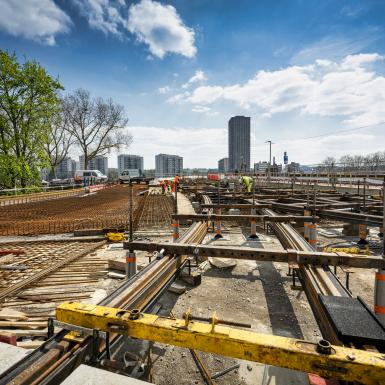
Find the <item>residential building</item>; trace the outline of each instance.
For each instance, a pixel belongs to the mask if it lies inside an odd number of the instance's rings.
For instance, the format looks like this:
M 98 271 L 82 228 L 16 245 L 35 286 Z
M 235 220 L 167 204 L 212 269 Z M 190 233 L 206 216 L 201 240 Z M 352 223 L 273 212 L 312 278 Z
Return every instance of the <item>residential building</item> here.
M 287 165 L 287 172 L 300 172 L 301 168 L 300 164 L 295 162 L 291 162 L 291 163 Z
M 118 166 L 118 170 L 120 175 L 123 170 L 132 169 L 137 169 L 141 172 L 145 171 L 144 170 L 144 161 L 142 156 L 127 154 L 121 154 L 117 156 Z
M 75 161 L 69 157 L 65 157 L 55 168 L 55 172 L 57 180 L 58 179 L 63 179 L 72 178 L 74 177 L 74 173 L 76 170 L 76 161 Z M 53 174 L 51 178 L 51 179 L 54 178 Z
M 250 172 L 250 117 L 240 116 L 234 116 L 229 120 L 228 127 L 228 139 L 229 161 L 229 171 L 237 171 L 241 172 L 243 171 Z
M 177 174 L 181 175 L 183 170 L 183 158 L 179 156 L 175 155 L 163 154 L 159 154 L 155 156 L 155 177 L 172 177 Z
M 107 173 L 108 179 L 109 181 L 114 182 L 118 181 L 119 176 L 118 169 L 119 168 L 108 168 L 108 175 Z
M 267 172 L 269 164 L 268 162 L 264 161 L 263 162 L 259 161 L 258 163 L 254 163 L 254 173 L 262 173 Z
M 229 159 L 230 158 L 226 157 L 221 159 L 218 161 L 218 172 L 223 173 L 225 173 L 229 171 Z
M 109 174 L 108 173 L 108 157 L 104 156 L 97 156 L 90 160 L 88 163 L 87 169 L 90 170 L 98 170 L 105 175 Z M 84 155 L 81 155 L 79 158 L 80 168 L 81 170 L 85 170 Z

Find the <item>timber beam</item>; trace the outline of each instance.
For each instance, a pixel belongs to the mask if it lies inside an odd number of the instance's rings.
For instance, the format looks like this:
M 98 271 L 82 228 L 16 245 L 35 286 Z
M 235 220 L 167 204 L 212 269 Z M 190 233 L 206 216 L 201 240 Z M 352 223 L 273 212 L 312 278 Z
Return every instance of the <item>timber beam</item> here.
M 318 220 L 318 217 L 307 216 L 279 215 L 274 216 L 266 215 L 235 215 L 201 214 L 172 214 L 172 218 L 180 220 L 211 221 L 217 220 L 224 221 L 231 221 L 242 222 L 256 220 L 260 220 L 266 222 L 313 222 Z
M 68 325 L 68 329 L 79 327 L 90 330 L 97 330 L 108 333 L 116 333 L 139 339 L 153 341 L 255 362 L 297 370 L 308 373 L 313 373 L 323 377 L 361 383 L 367 385 L 382 385 L 385 377 L 385 362 L 383 354 L 338 346 L 331 345 L 328 341 L 322 340 L 317 343 L 291 338 L 263 334 L 218 324 L 218 320 L 215 314 L 211 317 L 211 323 L 205 323 L 192 321 L 191 313 L 186 312 L 183 319 L 166 318 L 155 315 L 141 313 L 137 310 L 128 310 L 85 304 L 77 302 L 65 302 L 56 309 L 56 319 Z
M 352 255 L 344 253 L 334 253 L 310 251 L 288 250 L 272 250 L 260 248 L 202 245 L 192 245 L 172 243 L 156 243 L 140 241 L 134 241 L 132 242 L 124 242 L 124 249 L 130 249 L 152 252 L 164 250 L 164 254 L 187 255 L 197 255 L 201 256 L 262 261 L 285 262 L 292 262 L 300 264 L 308 264 L 318 266 L 347 266 L 359 268 L 385 268 L 385 260 L 380 256 L 366 256 Z

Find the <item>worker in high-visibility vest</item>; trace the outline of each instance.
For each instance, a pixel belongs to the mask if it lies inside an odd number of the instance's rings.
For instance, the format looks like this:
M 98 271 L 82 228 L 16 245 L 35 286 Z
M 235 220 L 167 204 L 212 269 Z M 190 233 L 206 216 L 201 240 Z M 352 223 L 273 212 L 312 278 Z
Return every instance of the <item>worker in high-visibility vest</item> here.
M 242 176 L 242 182 L 247 192 L 252 192 L 253 182 L 252 178 L 248 176 Z
M 161 190 L 163 195 L 165 194 L 166 190 L 166 185 L 164 180 L 161 180 L 160 183 Z
M 172 192 L 175 192 L 177 189 L 178 184 L 179 186 L 180 176 L 177 174 L 174 178 L 174 179 L 172 182 L 171 180 Z

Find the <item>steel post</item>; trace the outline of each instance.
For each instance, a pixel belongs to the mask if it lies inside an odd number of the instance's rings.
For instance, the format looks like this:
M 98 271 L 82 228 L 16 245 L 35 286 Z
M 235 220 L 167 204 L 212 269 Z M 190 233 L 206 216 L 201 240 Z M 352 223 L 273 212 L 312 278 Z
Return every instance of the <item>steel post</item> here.
M 385 327 L 385 269 L 383 268 L 377 270 L 375 277 L 375 303 L 374 310 L 378 318 Z M 384 206 L 383 211 L 383 229 L 385 229 L 385 179 L 384 177 L 383 188 L 383 202 Z M 385 237 L 383 232 L 382 244 L 383 243 L 382 257 L 385 259 Z

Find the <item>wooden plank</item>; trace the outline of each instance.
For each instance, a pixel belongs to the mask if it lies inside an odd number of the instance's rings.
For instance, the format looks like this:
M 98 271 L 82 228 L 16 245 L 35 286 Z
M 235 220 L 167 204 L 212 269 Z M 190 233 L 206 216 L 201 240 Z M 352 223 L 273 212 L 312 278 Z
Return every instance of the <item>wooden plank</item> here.
M 28 318 L 26 314 L 22 312 L 12 309 L 6 308 L 4 308 L 0 310 L 0 320 L 27 320 Z
M 19 341 L 17 342 L 17 346 L 20 347 L 27 349 L 35 349 L 41 346 L 44 342 L 45 341 L 39 340 L 31 340 L 29 341 Z
M 29 328 L 42 328 L 47 327 L 47 322 L 35 321 L 0 321 L 0 327 L 14 327 L 18 328 L 22 327 Z
M 126 272 L 125 271 L 126 267 L 126 263 L 125 258 L 121 257 L 123 258 L 113 259 L 108 259 L 108 268 L 110 269 L 122 271 Z
M 47 329 L 40 329 L 36 330 L 30 329 L 15 329 L 7 331 L 0 330 L 0 335 L 7 334 L 9 333 L 13 335 L 17 338 L 26 337 L 30 337 L 34 336 L 41 337 L 47 337 L 48 330 Z M 55 327 L 55 333 L 59 331 L 59 329 Z

